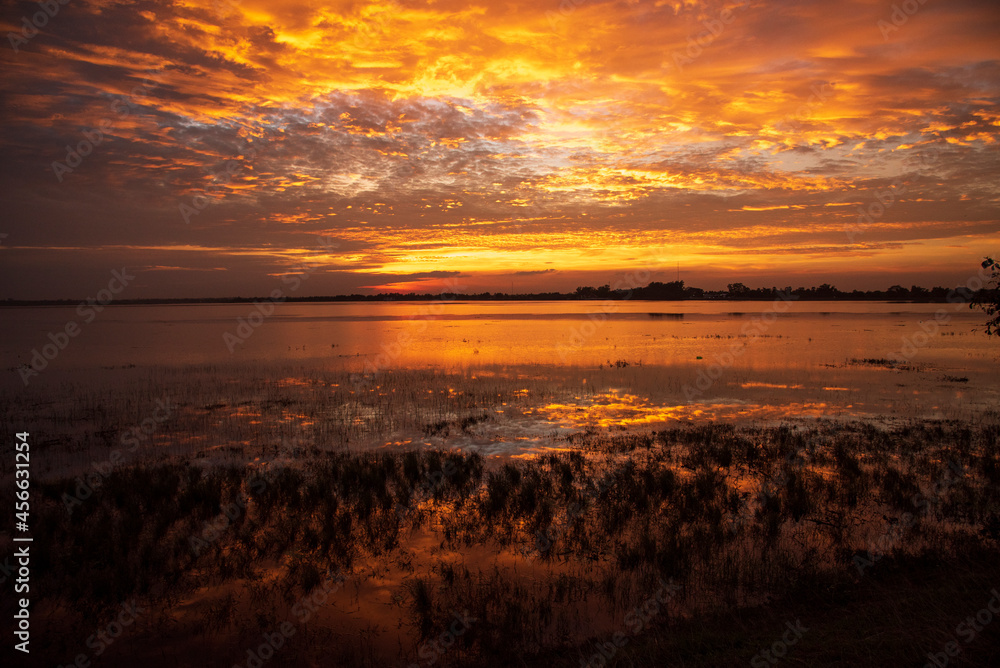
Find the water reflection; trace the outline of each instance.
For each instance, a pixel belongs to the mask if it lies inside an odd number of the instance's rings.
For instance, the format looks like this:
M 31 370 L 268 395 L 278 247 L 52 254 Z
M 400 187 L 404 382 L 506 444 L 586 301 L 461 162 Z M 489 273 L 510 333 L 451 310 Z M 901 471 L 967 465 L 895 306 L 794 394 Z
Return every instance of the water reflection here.
M 767 405 L 744 402 L 722 403 L 693 403 L 669 406 L 656 404 L 648 399 L 631 394 L 613 392 L 596 395 L 590 399 L 564 403 L 551 403 L 538 409 L 548 421 L 559 425 L 580 428 L 591 426 L 603 428 L 621 428 L 648 425 L 662 426 L 680 422 L 713 421 L 740 419 L 782 419 L 790 416 L 803 417 L 818 417 L 830 414 L 829 406 L 823 402 L 797 402 Z M 767 385 L 771 387 L 787 388 L 787 385 Z
M 941 306 L 936 304 L 886 304 L 869 302 L 789 303 L 788 311 L 767 322 L 771 302 L 726 302 L 618 303 L 610 314 L 600 302 L 453 302 L 432 305 L 417 303 L 283 304 L 230 353 L 222 337 L 246 315 L 247 305 L 130 306 L 109 308 L 83 330 L 50 366 L 57 368 L 91 368 L 159 364 L 201 364 L 232 360 L 253 361 L 302 360 L 359 371 L 379 372 L 391 368 L 427 368 L 456 369 L 504 364 L 591 365 L 612 363 L 674 364 L 703 359 L 708 365 L 732 353 L 736 369 L 809 368 L 822 364 L 839 364 L 854 358 L 887 358 L 902 348 L 905 337 L 921 331 L 920 324 Z M 958 368 L 993 358 L 995 346 L 973 328 L 980 324 L 977 314 L 966 308 L 956 312 L 919 351 L 919 361 Z M 15 308 L 2 313 L 20 326 L 0 330 L 0 350 L 15 364 L 29 363 L 33 350 L 47 343 L 47 335 L 75 317 L 73 308 Z M 667 309 L 674 317 L 649 317 Z

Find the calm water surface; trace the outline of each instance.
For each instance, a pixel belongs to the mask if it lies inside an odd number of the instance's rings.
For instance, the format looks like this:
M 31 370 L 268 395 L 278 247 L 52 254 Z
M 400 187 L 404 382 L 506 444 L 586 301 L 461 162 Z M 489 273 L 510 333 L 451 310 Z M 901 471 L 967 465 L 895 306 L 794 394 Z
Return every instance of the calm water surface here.
M 112 306 L 86 324 L 74 308 L 4 308 L 0 348 L 9 361 L 0 388 L 15 398 L 24 394 L 18 369 L 72 320 L 83 329 L 32 383 L 23 405 L 40 405 L 61 393 L 70 401 L 85 387 L 106 403 L 117 401 L 109 395 L 126 378 L 152 393 L 164 369 L 180 369 L 172 383 L 199 385 L 194 367 L 253 388 L 276 382 L 286 389 L 317 373 L 345 373 L 335 388 L 360 406 L 387 393 L 386 374 L 429 370 L 445 375 L 425 391 L 459 397 L 499 378 L 510 384 L 531 378 L 535 390 L 524 390 L 516 411 L 501 400 L 496 409 L 516 418 L 482 427 L 496 432 L 478 436 L 479 442 L 512 442 L 590 426 L 640 428 L 686 421 L 745 420 L 773 422 L 794 418 L 923 418 L 971 420 L 1000 408 L 1000 389 L 996 373 L 1000 344 L 982 334 L 983 314 L 964 305 L 861 302 L 436 302 L 279 304 L 268 317 L 260 317 L 253 305 Z M 310 395 L 320 413 L 336 409 L 326 404 L 344 400 Z M 409 381 L 397 378 L 388 385 L 404 391 Z M 205 403 L 236 403 L 224 395 Z M 376 411 L 370 420 L 395 421 Z M 408 442 L 409 432 L 391 438 Z
M 983 316 L 964 305 L 867 302 L 557 302 L 431 302 L 278 304 L 271 316 L 261 319 L 252 305 L 165 305 L 108 307 L 87 324 L 73 306 L 0 309 L 7 324 L 0 333 L 0 349 L 12 365 L 29 362 L 33 351 L 49 343 L 48 333 L 60 331 L 70 320 L 80 324 L 82 331 L 52 363 L 53 369 L 128 365 L 220 363 L 232 360 L 314 360 L 319 364 L 358 368 L 457 368 L 490 364 L 595 365 L 619 360 L 660 366 L 709 359 L 734 349 L 734 340 L 746 344 L 733 366 L 755 368 L 805 368 L 824 363 L 841 363 L 852 358 L 908 358 L 960 372 L 994 359 L 997 346 L 980 332 Z M 241 338 L 251 332 L 242 342 L 226 341 L 226 333 Z M 259 324 L 241 326 L 240 318 Z

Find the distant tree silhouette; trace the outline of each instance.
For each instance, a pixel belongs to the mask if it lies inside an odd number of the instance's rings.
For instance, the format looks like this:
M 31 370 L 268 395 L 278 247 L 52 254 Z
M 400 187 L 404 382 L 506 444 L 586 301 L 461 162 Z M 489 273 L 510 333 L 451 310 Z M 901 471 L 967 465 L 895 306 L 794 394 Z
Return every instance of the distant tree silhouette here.
M 640 288 L 636 289 L 636 295 L 639 299 L 660 300 L 681 300 L 687 297 L 688 293 L 684 285 L 684 281 L 675 281 L 667 283 L 655 282 L 651 282 L 644 288 Z
M 987 256 L 982 263 L 982 267 L 991 271 L 991 278 L 983 288 L 974 295 L 970 303 L 970 308 L 978 308 L 986 314 L 988 319 L 985 325 L 985 331 L 988 336 L 995 335 L 1000 337 L 1000 263 Z
M 839 297 L 841 293 L 835 286 L 825 283 L 816 288 L 816 297 L 820 299 L 831 299 Z
M 914 285 L 910 289 L 910 298 L 914 301 L 929 301 L 930 297 L 930 290 Z
M 733 283 L 726 285 L 731 299 L 742 299 L 747 297 L 751 292 L 749 288 L 742 283 Z

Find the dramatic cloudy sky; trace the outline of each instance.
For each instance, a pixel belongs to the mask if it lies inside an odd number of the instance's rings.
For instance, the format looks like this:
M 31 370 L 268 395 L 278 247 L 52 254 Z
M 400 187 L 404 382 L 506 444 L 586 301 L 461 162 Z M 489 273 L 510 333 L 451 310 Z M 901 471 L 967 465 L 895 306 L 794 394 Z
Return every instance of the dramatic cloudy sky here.
M 299 294 L 416 290 L 436 292 L 455 284 L 468 291 L 561 290 L 612 282 L 636 270 L 661 280 L 680 275 L 689 284 L 715 289 L 733 281 L 770 286 L 833 283 L 843 289 L 964 283 L 983 255 L 1000 253 L 1000 3 L 990 0 L 857 0 L 750 0 L 746 3 L 669 0 L 458 0 L 381 2 L 304 0 L 51 0 L 49 18 L 33 1 L 2 4 L 2 216 L 0 224 L 0 298 L 84 297 L 96 293 L 122 266 L 135 275 L 127 297 L 265 295 L 306 262 L 315 267 Z

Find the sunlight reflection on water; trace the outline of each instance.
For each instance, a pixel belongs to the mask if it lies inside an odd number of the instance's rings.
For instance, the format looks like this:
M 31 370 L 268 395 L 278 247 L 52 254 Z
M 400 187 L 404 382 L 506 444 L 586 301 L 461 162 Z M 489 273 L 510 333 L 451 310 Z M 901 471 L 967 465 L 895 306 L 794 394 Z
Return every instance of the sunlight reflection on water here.
M 632 394 L 609 393 L 595 396 L 591 401 L 575 403 L 553 403 L 539 408 L 549 422 L 581 428 L 591 425 L 604 428 L 615 427 L 632 427 L 642 425 L 666 425 L 670 423 L 698 421 L 711 421 L 758 418 L 767 419 L 792 415 L 803 417 L 817 417 L 826 414 L 827 404 L 814 402 L 776 405 L 764 405 L 739 402 L 725 404 L 713 403 L 695 403 L 672 406 L 662 406 Z
M 120 420 L 126 427 L 145 419 L 148 404 L 168 392 L 186 404 L 170 422 L 176 444 L 209 428 L 222 444 L 257 443 L 269 448 L 291 433 L 304 441 L 362 448 L 392 444 L 477 449 L 484 453 L 517 453 L 563 447 L 562 436 L 587 428 L 647 430 L 680 424 L 727 421 L 769 423 L 798 419 L 969 419 L 1000 404 L 995 372 L 999 346 L 976 329 L 978 315 L 963 307 L 913 354 L 902 359 L 895 354 L 941 304 L 795 303 L 763 330 L 748 329 L 772 306 L 769 302 L 725 303 L 622 303 L 612 318 L 597 322 L 587 316 L 601 305 L 579 302 L 446 303 L 432 320 L 411 319 L 425 304 L 283 304 L 231 355 L 221 340 L 247 305 L 158 306 L 109 308 L 25 388 L 14 365 L 0 381 L 13 409 L 40 416 L 39 406 L 50 406 L 54 426 L 62 410 L 82 425 L 92 418 L 88 402 L 116 407 L 125 396 L 133 407 Z M 0 332 L 0 348 L 22 364 L 73 309 L 10 309 L 25 325 Z M 461 423 L 483 413 L 489 420 Z M 669 310 L 675 317 L 649 317 Z

